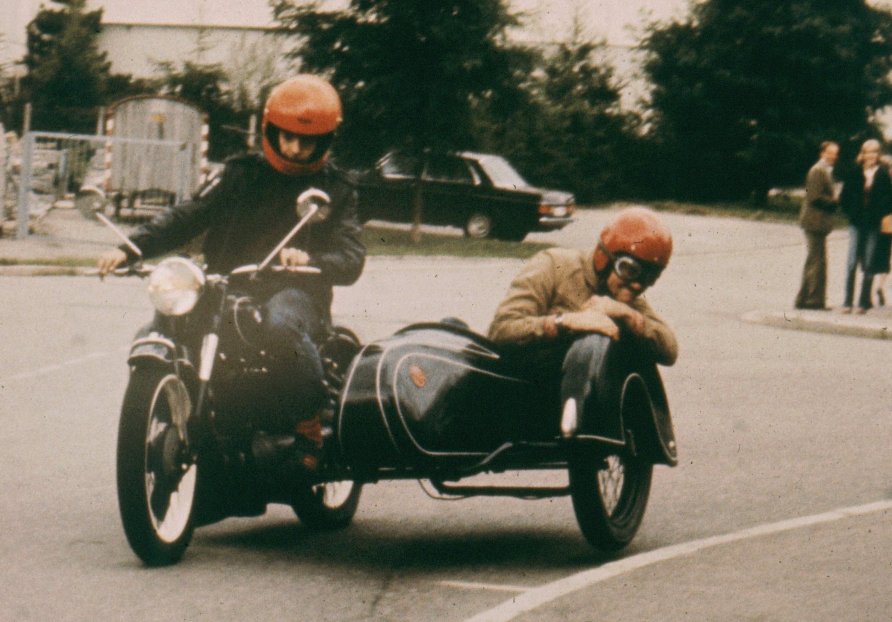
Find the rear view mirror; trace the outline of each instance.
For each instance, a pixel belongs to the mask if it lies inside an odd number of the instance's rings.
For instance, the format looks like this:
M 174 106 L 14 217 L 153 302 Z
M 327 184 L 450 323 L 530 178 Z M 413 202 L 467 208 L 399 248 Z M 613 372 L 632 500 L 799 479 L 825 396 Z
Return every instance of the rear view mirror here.
M 296 203 L 296 211 L 299 218 L 303 219 L 309 214 L 313 213 L 310 219 L 310 223 L 315 223 L 324 221 L 329 217 L 331 209 L 331 199 L 327 193 L 317 188 L 309 188 L 298 196 Z

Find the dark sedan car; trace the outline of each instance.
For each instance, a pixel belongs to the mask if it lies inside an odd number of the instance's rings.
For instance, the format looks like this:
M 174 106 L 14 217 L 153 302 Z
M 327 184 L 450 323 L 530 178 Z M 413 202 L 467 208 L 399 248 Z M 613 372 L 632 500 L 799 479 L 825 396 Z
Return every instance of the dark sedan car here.
M 574 194 L 531 187 L 502 156 L 469 152 L 426 155 L 421 177 L 422 205 L 422 221 L 426 224 L 461 226 L 468 237 L 522 240 L 530 231 L 559 229 L 571 222 L 575 204 Z M 373 169 L 358 175 L 360 215 L 364 221 L 374 219 L 398 222 L 412 222 L 418 160 L 402 152 L 393 151 L 381 158 Z

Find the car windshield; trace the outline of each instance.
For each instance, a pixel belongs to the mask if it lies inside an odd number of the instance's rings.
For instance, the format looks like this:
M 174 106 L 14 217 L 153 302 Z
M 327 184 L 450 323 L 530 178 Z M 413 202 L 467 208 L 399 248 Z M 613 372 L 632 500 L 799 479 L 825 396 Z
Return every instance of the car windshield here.
M 494 185 L 498 187 L 511 188 L 525 187 L 529 185 L 519 173 L 503 158 L 499 156 L 491 156 L 487 155 L 479 158 L 479 164 Z

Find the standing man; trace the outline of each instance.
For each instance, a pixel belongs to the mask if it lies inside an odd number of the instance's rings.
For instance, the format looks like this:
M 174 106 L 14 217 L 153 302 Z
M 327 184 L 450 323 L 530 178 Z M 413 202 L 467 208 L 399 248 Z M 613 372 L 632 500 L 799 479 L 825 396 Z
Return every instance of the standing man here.
M 795 308 L 800 309 L 827 310 L 826 299 L 827 266 L 826 253 L 826 238 L 833 228 L 833 214 L 838 204 L 838 197 L 834 187 L 833 168 L 837 161 L 840 149 L 836 142 L 826 141 L 821 144 L 820 159 L 812 166 L 807 175 L 805 185 L 806 194 L 800 214 L 800 224 L 805 234 L 807 245 L 807 255 L 803 271 L 801 286 L 795 302 Z

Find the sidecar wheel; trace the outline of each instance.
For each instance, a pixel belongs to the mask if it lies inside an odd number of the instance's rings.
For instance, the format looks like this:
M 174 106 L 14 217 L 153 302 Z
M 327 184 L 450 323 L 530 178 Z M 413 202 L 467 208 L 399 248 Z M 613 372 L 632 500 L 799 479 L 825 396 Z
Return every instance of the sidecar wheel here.
M 138 557 L 149 566 L 161 566 L 175 563 L 180 560 L 192 537 L 196 487 L 198 479 L 198 465 L 193 461 L 185 442 L 184 429 L 192 408 L 190 394 L 185 384 L 169 370 L 158 367 L 135 367 L 132 372 L 124 399 L 119 426 L 117 452 L 117 485 L 119 508 L 124 530 L 129 544 Z
M 592 546 L 606 552 L 618 551 L 631 542 L 637 531 L 643 518 L 649 496 L 653 465 L 640 459 L 626 455 L 615 454 L 604 457 L 588 456 L 577 456 L 570 460 L 569 467 L 570 490 L 575 514 L 581 531 Z
M 301 522 L 308 528 L 313 530 L 324 531 L 336 530 L 346 528 L 351 523 L 357 509 L 363 485 L 350 480 L 310 485 L 306 484 L 300 484 L 295 487 L 292 500 L 292 507 Z

